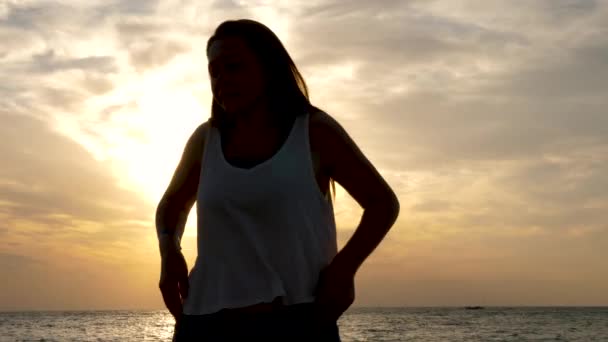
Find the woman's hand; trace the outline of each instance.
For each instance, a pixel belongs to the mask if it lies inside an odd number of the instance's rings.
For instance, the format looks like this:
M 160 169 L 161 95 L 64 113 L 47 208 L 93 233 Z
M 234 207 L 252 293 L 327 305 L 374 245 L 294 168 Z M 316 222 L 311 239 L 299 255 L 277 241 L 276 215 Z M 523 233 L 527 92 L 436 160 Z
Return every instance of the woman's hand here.
M 332 263 L 321 271 L 315 294 L 316 298 L 315 300 L 317 312 L 316 315 L 321 323 L 332 323 L 338 320 L 343 313 L 351 306 L 355 299 L 354 273 L 334 259 Z
M 177 322 L 181 319 L 182 313 L 182 306 L 183 300 L 187 297 L 189 288 L 188 269 L 186 261 L 181 251 L 177 249 L 171 249 L 162 254 L 161 259 L 161 272 L 159 286 L 166 306 Z

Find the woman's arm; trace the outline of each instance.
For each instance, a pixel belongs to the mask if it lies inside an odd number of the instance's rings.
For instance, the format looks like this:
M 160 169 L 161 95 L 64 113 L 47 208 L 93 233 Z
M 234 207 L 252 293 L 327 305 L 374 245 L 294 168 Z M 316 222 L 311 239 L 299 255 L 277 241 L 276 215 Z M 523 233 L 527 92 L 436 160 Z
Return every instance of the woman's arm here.
M 361 206 L 364 211 L 359 225 L 352 236 L 327 267 L 321 272 L 315 294 L 318 311 L 317 316 L 321 322 L 335 322 L 352 304 L 355 299 L 354 278 L 357 271 L 364 261 L 377 247 L 394 223 L 399 213 L 399 202 L 394 192 L 337 121 L 321 111 L 312 115 L 310 125 L 315 145 L 319 147 L 322 170 L 341 185 Z
M 161 269 L 159 287 L 166 306 L 178 323 L 181 318 L 183 310 L 183 299 L 188 296 L 189 288 L 188 269 L 186 261 L 181 251 L 180 243 L 189 211 L 196 199 L 202 156 L 202 151 L 205 139 L 205 124 L 201 124 L 188 140 L 181 159 L 170 183 L 157 208 L 156 215 L 156 227 L 159 240 L 159 245 L 161 257 Z
M 167 251 L 175 249 L 180 249 L 180 243 L 188 215 L 196 199 L 196 195 L 198 187 L 202 155 L 206 132 L 207 123 L 202 123 L 194 132 L 189 139 L 184 149 L 181 159 L 167 188 L 157 207 L 156 214 L 156 227 L 161 255 L 164 255 Z
M 377 247 L 394 223 L 399 213 L 399 202 L 397 196 L 376 169 L 361 151 L 345 130 L 335 119 L 323 112 L 319 112 L 312 115 L 311 124 L 318 145 L 323 147 L 320 151 L 322 168 L 350 194 L 364 210 L 360 223 L 352 236 L 336 257 L 341 266 L 354 274 L 365 260 Z

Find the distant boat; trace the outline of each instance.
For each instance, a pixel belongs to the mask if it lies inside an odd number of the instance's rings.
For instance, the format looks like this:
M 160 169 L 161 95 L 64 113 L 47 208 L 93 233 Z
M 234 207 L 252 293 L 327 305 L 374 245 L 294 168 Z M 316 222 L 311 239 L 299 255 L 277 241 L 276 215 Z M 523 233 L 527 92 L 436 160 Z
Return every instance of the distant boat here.
M 479 310 L 484 309 L 484 307 L 480 306 L 466 306 L 465 309 L 468 310 Z

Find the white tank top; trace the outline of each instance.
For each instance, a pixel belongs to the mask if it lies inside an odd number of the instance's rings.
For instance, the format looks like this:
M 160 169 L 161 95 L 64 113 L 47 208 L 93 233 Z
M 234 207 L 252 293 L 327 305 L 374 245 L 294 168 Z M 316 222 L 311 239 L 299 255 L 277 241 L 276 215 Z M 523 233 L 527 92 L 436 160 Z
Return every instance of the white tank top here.
M 227 162 L 222 151 L 219 131 L 214 126 L 209 128 L 203 156 L 197 199 L 197 243 L 198 255 L 189 276 L 189 295 L 183 303 L 183 313 L 189 315 L 197 315 L 213 313 L 222 309 L 248 306 L 262 302 L 269 302 L 281 295 L 283 304 L 288 305 L 315 301 L 313 293 L 317 283 L 319 272 L 330 263 L 337 252 L 336 227 L 331 201 L 318 189 L 310 151 L 308 127 L 310 114 L 306 113 L 295 119 L 288 137 L 278 151 L 269 159 L 249 169 L 235 167 Z

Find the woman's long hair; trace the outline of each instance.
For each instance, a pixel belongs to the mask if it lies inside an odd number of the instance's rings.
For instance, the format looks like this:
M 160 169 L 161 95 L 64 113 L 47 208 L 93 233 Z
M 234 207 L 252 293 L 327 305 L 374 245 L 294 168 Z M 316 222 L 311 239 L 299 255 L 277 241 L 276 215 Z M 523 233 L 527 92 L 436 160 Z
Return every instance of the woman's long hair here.
M 206 46 L 207 52 L 213 42 L 219 39 L 230 37 L 240 38 L 254 54 L 260 63 L 264 74 L 269 107 L 279 126 L 282 127 L 292 122 L 295 117 L 310 112 L 318 111 L 319 109 L 312 105 L 309 100 L 308 89 L 304 79 L 287 51 L 277 36 L 266 26 L 256 21 L 247 19 L 225 21 L 218 26 L 213 34 L 209 39 Z M 230 118 L 217 102 L 213 99 L 212 103 L 210 124 L 221 130 L 230 124 Z M 330 179 L 331 188 L 335 199 L 335 180 Z

